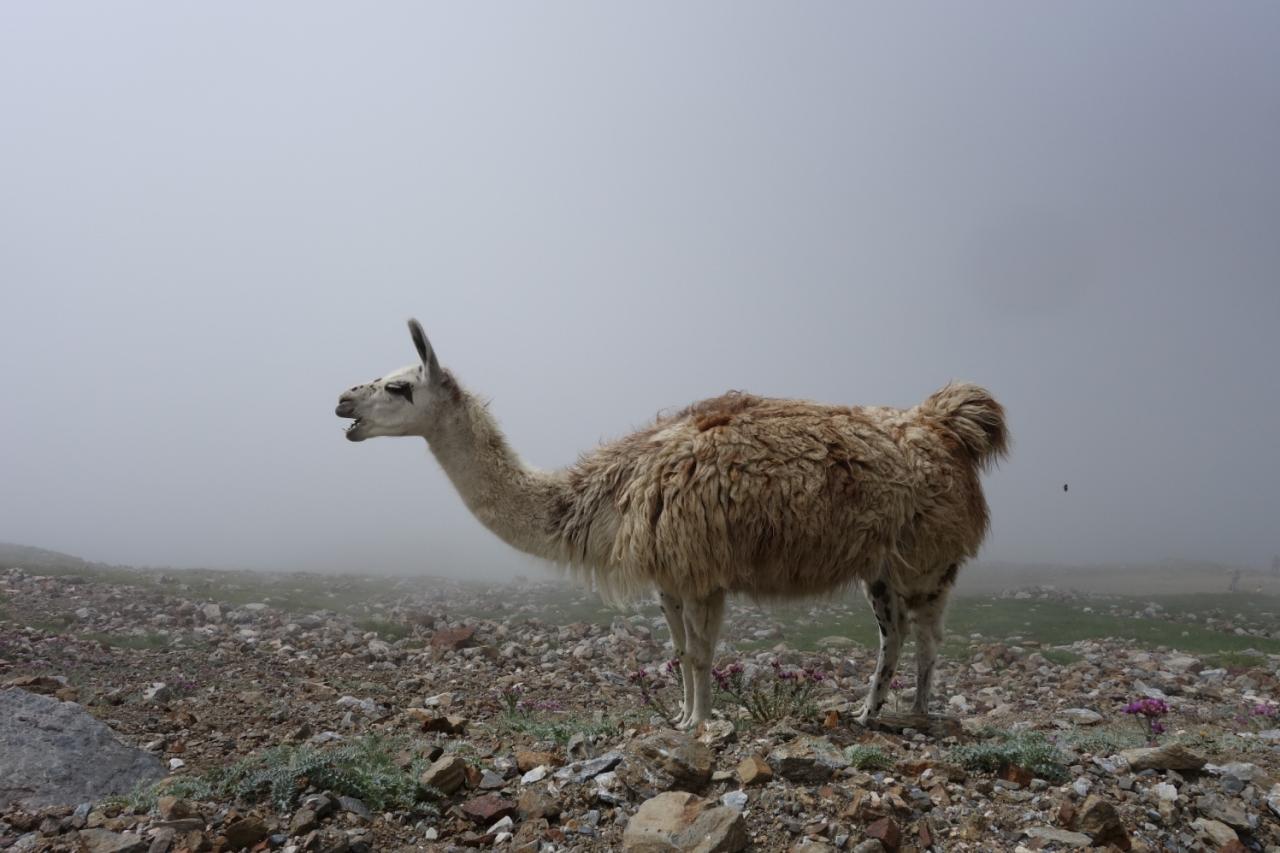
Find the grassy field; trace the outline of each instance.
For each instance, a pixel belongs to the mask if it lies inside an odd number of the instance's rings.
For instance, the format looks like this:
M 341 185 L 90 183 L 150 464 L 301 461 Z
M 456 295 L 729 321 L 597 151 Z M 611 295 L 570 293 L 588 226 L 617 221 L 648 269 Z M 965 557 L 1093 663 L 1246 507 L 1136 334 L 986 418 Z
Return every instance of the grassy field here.
M 1263 592 L 1183 592 L 1198 576 L 1211 575 L 1206 582 L 1217 583 L 1218 576 L 1194 565 L 1182 581 L 1169 582 L 1166 569 L 1138 569 L 1126 579 L 1131 595 L 1107 593 L 1077 600 L 999 598 L 983 593 L 991 568 L 977 568 L 974 585 L 963 583 L 949 610 L 943 654 L 962 657 L 974 642 L 1006 642 L 1040 646 L 1050 660 L 1067 664 L 1076 657 L 1070 650 L 1052 648 L 1083 640 L 1118 638 L 1146 648 L 1172 648 L 1205 657 L 1221 666 L 1244 667 L 1253 660 L 1247 652 L 1280 653 L 1280 639 L 1240 635 L 1221 629 L 1223 622 L 1259 626 L 1280 625 L 1280 595 Z M 154 571 L 89 563 L 70 556 L 15 546 L 0 547 L 0 566 L 25 564 L 36 574 L 80 577 L 87 583 L 136 586 L 230 606 L 260 601 L 296 615 L 327 609 L 352 616 L 357 627 L 392 641 L 411 635 L 411 627 L 387 618 L 386 605 L 403 601 L 407 592 L 429 592 L 443 582 L 430 579 L 183 570 Z M 873 648 L 878 636 L 869 606 L 857 593 L 836 600 L 768 606 L 745 616 L 753 624 L 781 624 L 782 637 L 737 645 L 744 652 L 782 643 L 797 650 L 816 650 L 824 637 L 839 636 Z M 535 618 L 554 624 L 585 622 L 608 625 L 622 614 L 572 585 L 533 584 L 495 587 L 475 597 L 485 606 L 453 613 L 464 618 Z M 76 629 L 69 612 L 20 616 L 0 590 L 0 617 L 56 632 Z M 90 637 L 112 647 L 163 648 L 169 641 L 163 636 L 105 635 Z M 1153 602 L 1164 609 L 1153 618 L 1113 615 L 1110 610 L 1141 611 Z M 661 622 L 657 608 L 641 608 L 646 618 Z M 1022 576 L 1005 574 L 1003 590 Z M 1049 575 L 1024 578 L 1029 582 L 1056 579 Z M 1213 629 L 1204 623 L 1209 615 L 1220 621 Z

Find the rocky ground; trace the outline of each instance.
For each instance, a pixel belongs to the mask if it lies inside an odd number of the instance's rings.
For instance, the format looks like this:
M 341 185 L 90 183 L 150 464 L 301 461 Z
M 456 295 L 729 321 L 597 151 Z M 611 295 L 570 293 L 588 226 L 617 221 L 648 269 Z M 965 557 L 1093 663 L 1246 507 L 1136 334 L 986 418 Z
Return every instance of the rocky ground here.
M 690 734 L 670 731 L 660 711 L 676 704 L 665 626 L 656 610 L 606 612 L 592 596 L 548 580 L 474 586 L 441 580 L 52 569 L 38 566 L 0 571 L 0 685 L 81 705 L 126 742 L 156 756 L 164 781 L 93 801 L 44 806 L 0 801 L 0 848 L 16 850 L 451 850 L 1017 850 L 1096 846 L 1138 850 L 1280 850 L 1280 645 L 1272 635 L 1280 601 L 1212 611 L 1038 589 L 955 605 L 954 621 L 969 627 L 950 639 L 937 682 L 937 719 L 894 718 L 886 728 L 866 731 L 851 722 L 875 659 L 865 640 L 822 628 L 843 625 L 866 605 L 842 600 L 780 613 L 735 603 L 718 659 L 723 685 L 714 722 Z M 1073 616 L 1080 625 L 1108 619 L 1138 623 L 1150 636 L 1047 641 L 1034 627 Z M 894 704 L 910 705 L 910 649 Z M 996 615 L 1025 629 L 979 630 Z

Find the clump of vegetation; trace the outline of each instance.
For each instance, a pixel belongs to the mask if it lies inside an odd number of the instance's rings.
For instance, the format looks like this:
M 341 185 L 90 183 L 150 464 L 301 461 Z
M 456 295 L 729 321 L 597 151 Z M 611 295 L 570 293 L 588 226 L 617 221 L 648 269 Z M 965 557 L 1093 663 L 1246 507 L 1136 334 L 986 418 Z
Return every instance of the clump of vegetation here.
M 618 724 L 613 720 L 606 718 L 588 719 L 567 715 L 557 701 L 531 701 L 523 698 L 523 689 L 518 685 L 501 690 L 500 697 L 504 707 L 498 719 L 499 725 L 506 730 L 525 734 L 537 740 L 552 741 L 563 746 L 577 733 L 590 738 L 617 736 L 620 732 Z
M 1143 746 L 1146 740 L 1139 734 L 1128 727 L 1123 728 L 1107 726 L 1084 729 L 1077 729 L 1064 733 L 1061 737 L 1065 744 L 1074 749 L 1096 755 L 1109 755 L 1125 749 Z
M 1123 708 L 1123 713 L 1137 717 L 1143 724 L 1148 740 L 1154 744 L 1160 734 L 1166 732 L 1166 726 L 1161 719 L 1169 713 L 1169 707 L 1162 699 L 1144 698 L 1129 703 Z
M 363 632 L 372 632 L 377 634 L 379 638 L 387 642 L 392 643 L 410 636 L 413 632 L 411 627 L 402 623 L 380 618 L 366 618 L 353 621 L 353 626 Z
M 682 675 L 678 660 L 671 659 L 655 670 L 639 669 L 629 674 L 628 679 L 640 692 L 643 703 L 655 711 L 669 723 L 675 722 L 677 718 L 672 702 L 668 702 L 663 695 L 667 688 L 673 685 L 679 689 L 683 689 Z
M 401 744 L 382 736 L 369 735 L 328 749 L 305 745 L 281 745 L 199 776 L 189 776 L 159 783 L 134 792 L 127 803 L 135 809 L 146 810 L 153 808 L 158 797 L 168 795 L 197 800 L 231 798 L 248 803 L 268 801 L 280 811 L 292 810 L 307 789 L 325 790 L 356 798 L 375 811 L 389 808 L 435 814 L 436 808 L 422 800 L 438 797 L 440 792 L 424 788 L 416 781 L 428 764 L 419 757 L 403 768 L 394 758 Z
M 754 722 L 767 724 L 789 717 L 799 718 L 812 717 L 817 713 L 813 695 L 826 678 L 822 672 L 814 668 L 788 669 L 775 660 L 771 664 L 771 675 L 767 677 L 759 676 L 748 680 L 743 664 L 735 662 L 723 668 L 713 669 L 712 676 L 719 691 L 747 711 Z
M 853 745 L 845 749 L 844 756 L 855 769 L 872 771 L 877 770 L 887 770 L 893 766 L 893 761 L 884 751 L 875 746 Z
M 1052 782 L 1061 781 L 1067 777 L 1066 766 L 1067 758 L 1043 735 L 1036 731 L 1003 736 L 984 743 L 963 745 L 953 748 L 949 754 L 949 760 L 969 770 L 992 773 L 999 773 L 1011 767 L 1019 767 L 1038 777 Z

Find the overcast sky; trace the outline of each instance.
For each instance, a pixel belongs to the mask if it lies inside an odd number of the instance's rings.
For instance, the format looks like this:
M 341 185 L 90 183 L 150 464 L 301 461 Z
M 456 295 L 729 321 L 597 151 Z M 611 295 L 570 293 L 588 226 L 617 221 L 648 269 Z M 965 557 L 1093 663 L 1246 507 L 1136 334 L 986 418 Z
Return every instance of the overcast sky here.
M 758 4 L 733 3 L 3 3 L 0 24 L 0 538 L 118 563 L 490 574 L 538 571 L 472 520 L 419 439 L 346 443 L 332 409 L 341 390 L 415 360 L 403 321 L 419 316 L 444 363 L 491 404 L 521 454 L 541 467 L 561 466 L 595 443 L 642 425 L 658 411 L 732 388 L 833 402 L 911 405 L 951 378 L 986 384 L 1009 409 L 1015 452 L 987 481 L 994 522 L 985 559 L 1082 563 L 1189 558 L 1262 565 L 1280 550 L 1280 5 L 1269 3 Z

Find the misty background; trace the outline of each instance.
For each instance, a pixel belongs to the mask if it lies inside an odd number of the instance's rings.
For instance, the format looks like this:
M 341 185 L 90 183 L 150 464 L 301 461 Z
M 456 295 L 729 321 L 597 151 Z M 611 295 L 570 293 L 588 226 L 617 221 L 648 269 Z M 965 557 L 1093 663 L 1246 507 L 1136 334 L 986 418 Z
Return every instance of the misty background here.
M 752 3 L 292 4 L 6 3 L 0 14 L 0 538 L 116 563 L 495 576 L 539 571 L 472 520 L 419 439 L 346 443 L 333 409 L 340 391 L 416 359 L 403 322 L 419 316 L 445 365 L 491 404 L 516 448 L 533 464 L 551 468 L 674 407 L 733 388 L 840 403 L 912 405 L 951 378 L 986 384 L 1009 409 L 1014 454 L 986 480 L 994 526 L 983 559 L 1047 564 L 1200 559 L 1263 567 L 1279 549 L 1280 232 L 1280 5 L 1261 3 L 994 3 L 934 6 Z

